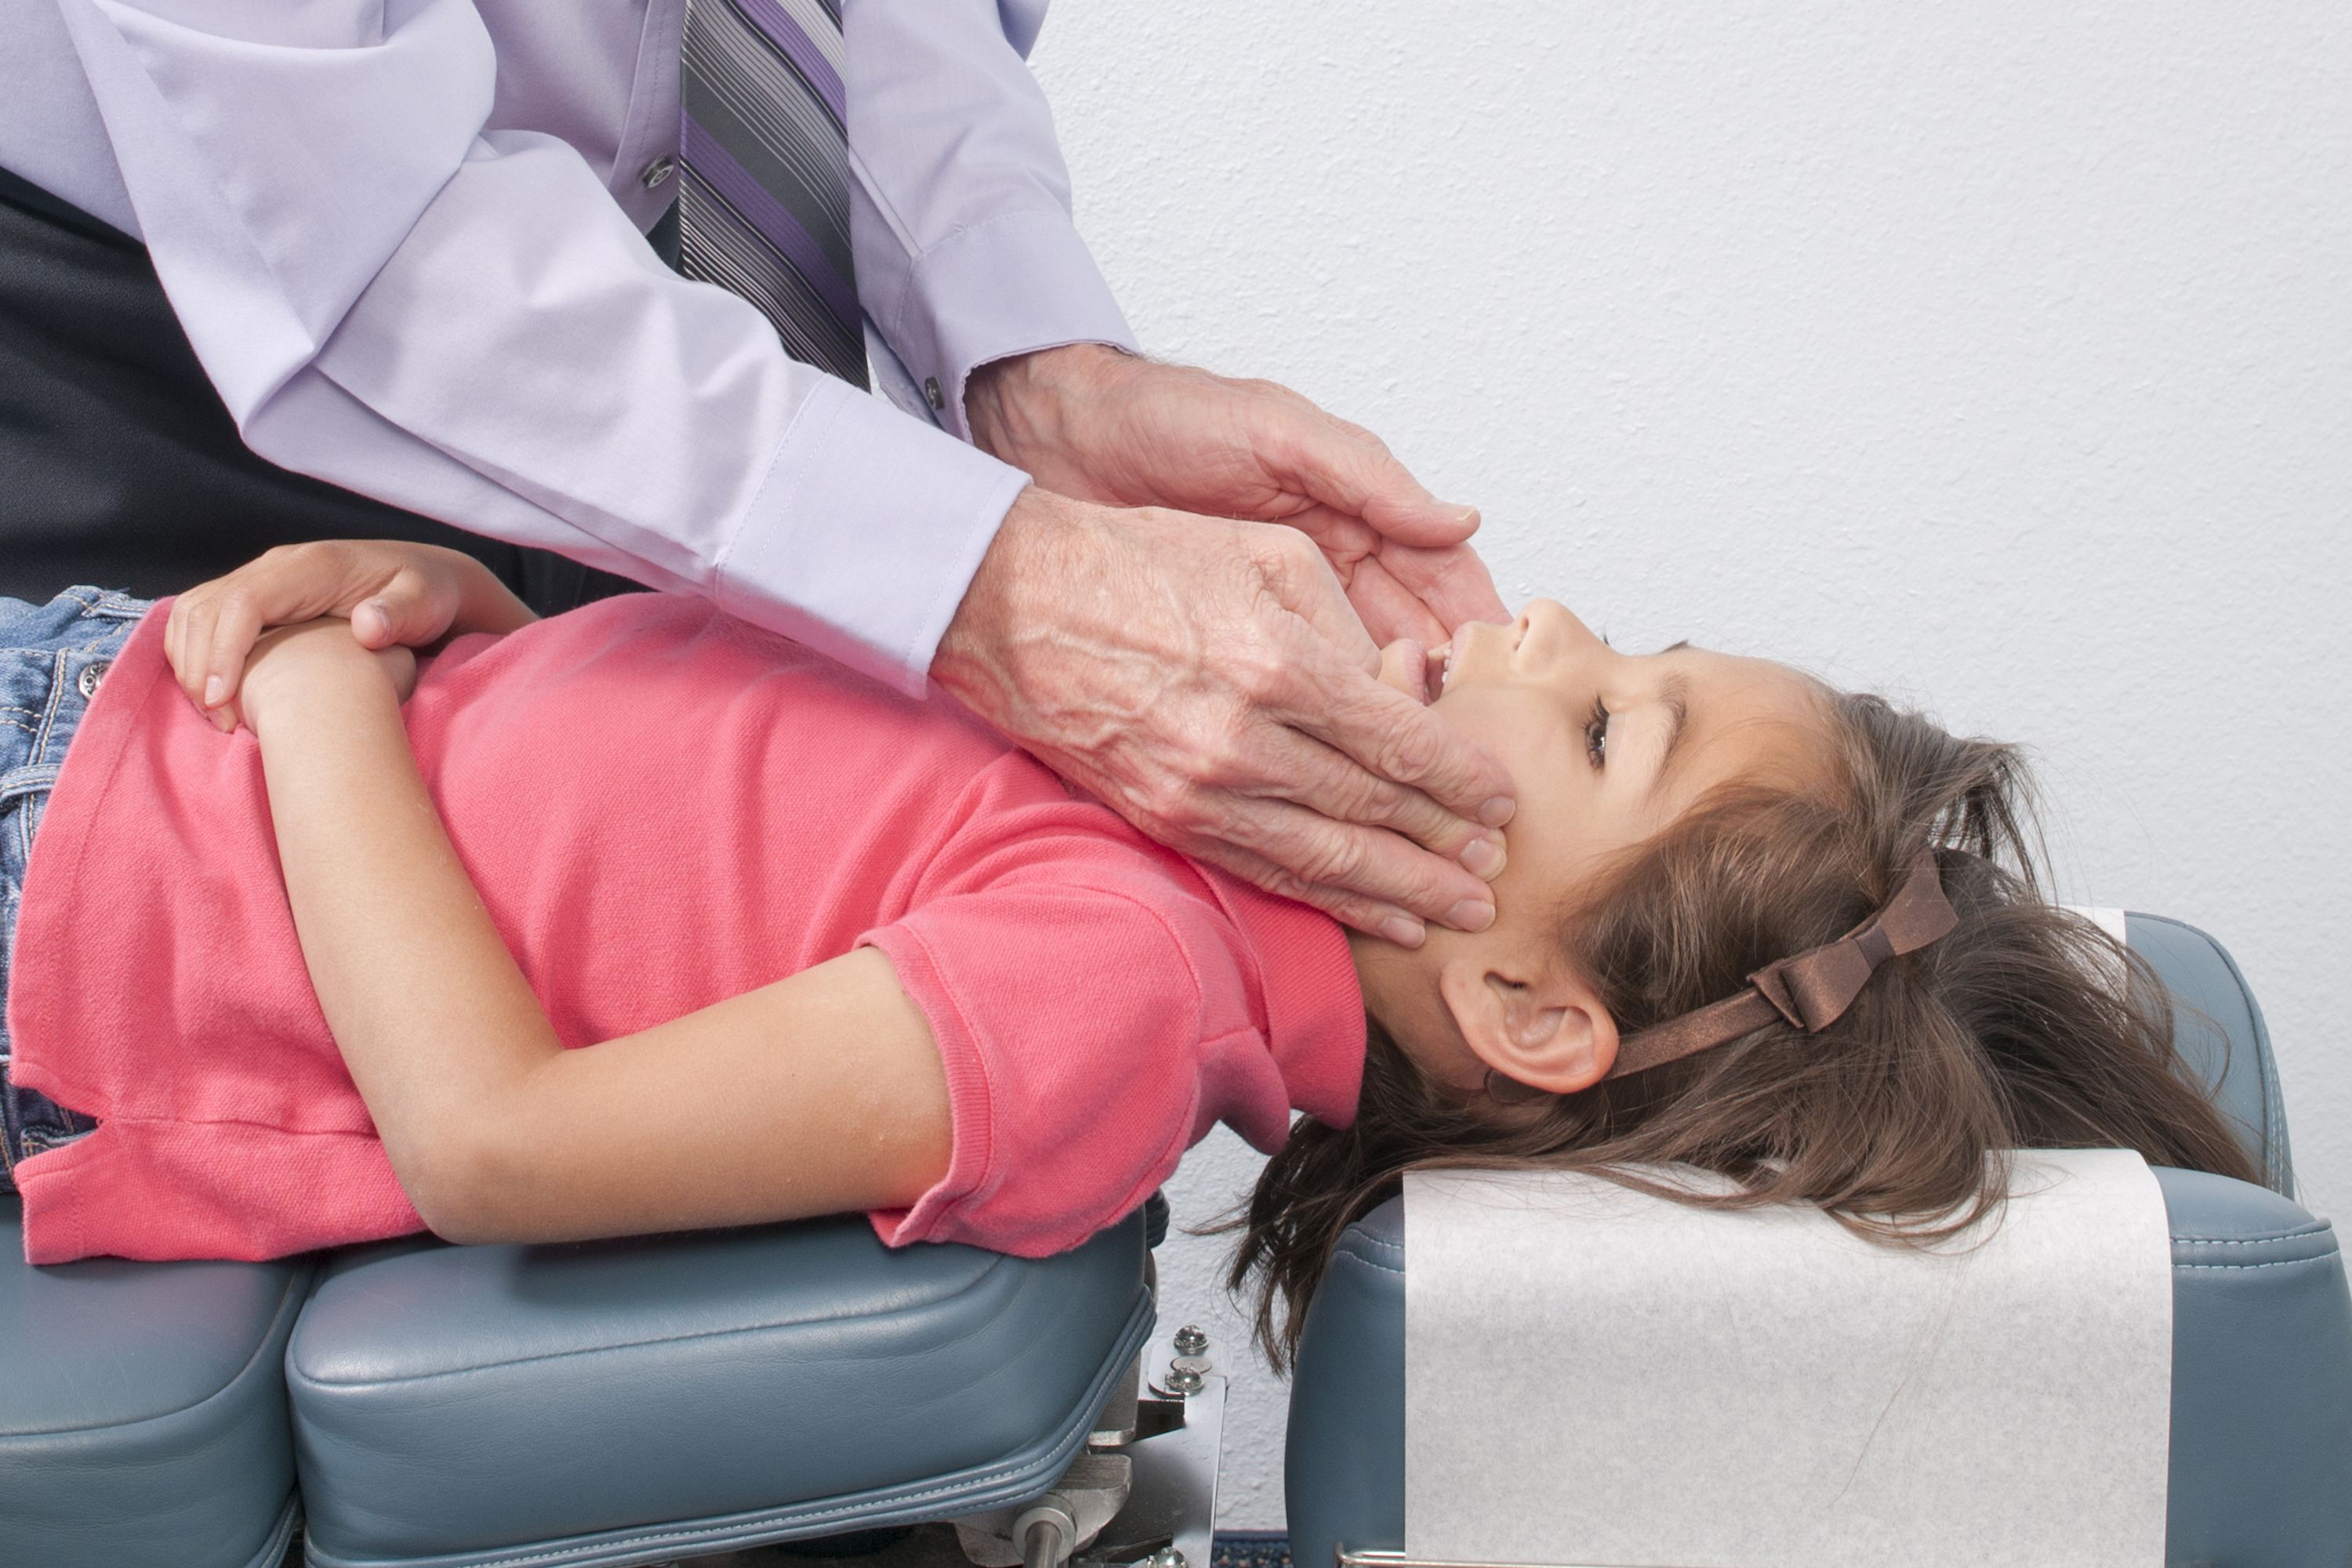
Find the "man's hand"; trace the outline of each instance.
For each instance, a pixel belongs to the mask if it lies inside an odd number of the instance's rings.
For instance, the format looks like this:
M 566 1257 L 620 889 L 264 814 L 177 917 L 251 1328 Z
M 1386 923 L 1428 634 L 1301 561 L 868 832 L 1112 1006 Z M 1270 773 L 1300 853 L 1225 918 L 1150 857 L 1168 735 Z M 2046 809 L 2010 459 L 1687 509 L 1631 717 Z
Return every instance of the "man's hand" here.
M 184 691 L 224 731 L 236 727 L 236 697 L 259 636 L 268 627 L 303 624 L 323 616 L 341 617 L 362 648 L 422 647 L 455 633 L 509 631 L 537 618 L 476 560 L 458 552 L 416 542 L 364 541 L 312 542 L 273 548 L 252 563 L 180 595 L 166 627 L 166 654 Z
M 1196 368 L 1161 364 L 1097 344 L 1080 344 L 1019 356 L 982 366 L 969 378 L 964 405 L 976 445 L 1024 471 L 1043 489 L 1114 507 L 1160 507 L 1218 517 L 1286 523 L 1315 540 L 1373 638 L 1382 645 L 1405 637 L 1435 647 L 1466 620 L 1509 621 L 1486 568 L 1465 542 L 1479 525 L 1475 509 L 1440 502 L 1369 431 L 1326 413 L 1303 396 L 1271 382 L 1230 380 Z
M 1381 661 L 1322 557 L 1300 531 L 1148 509 L 1114 511 L 1031 488 L 1012 508 L 939 648 L 931 672 L 946 688 L 1068 779 L 1088 789 L 1155 839 L 1409 947 L 1422 942 L 1425 919 L 1475 931 L 1493 921 L 1488 879 L 1504 865 L 1498 827 L 1510 816 L 1512 784 L 1499 764 L 1405 693 L 1374 678 Z

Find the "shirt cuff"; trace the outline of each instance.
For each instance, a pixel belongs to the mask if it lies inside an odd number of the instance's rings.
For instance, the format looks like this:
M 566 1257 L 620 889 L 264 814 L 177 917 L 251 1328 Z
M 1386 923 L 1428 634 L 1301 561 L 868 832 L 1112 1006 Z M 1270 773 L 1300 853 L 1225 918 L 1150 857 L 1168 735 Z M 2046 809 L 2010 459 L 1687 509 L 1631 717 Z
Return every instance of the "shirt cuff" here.
M 809 396 L 787 430 L 766 476 L 717 566 L 713 597 L 730 614 L 789 637 L 919 700 L 924 695 L 932 655 L 1007 510 L 1029 481 L 1026 475 L 903 415 L 880 399 L 830 380 Z
M 1012 213 L 959 231 L 919 258 L 898 305 L 877 322 L 918 380 L 936 381 L 940 391 L 934 405 L 941 424 L 957 437 L 971 439 L 963 405 L 964 384 L 973 368 L 1013 355 L 1080 342 L 1099 342 L 1139 353 L 1131 330 L 1074 225 L 1058 210 Z

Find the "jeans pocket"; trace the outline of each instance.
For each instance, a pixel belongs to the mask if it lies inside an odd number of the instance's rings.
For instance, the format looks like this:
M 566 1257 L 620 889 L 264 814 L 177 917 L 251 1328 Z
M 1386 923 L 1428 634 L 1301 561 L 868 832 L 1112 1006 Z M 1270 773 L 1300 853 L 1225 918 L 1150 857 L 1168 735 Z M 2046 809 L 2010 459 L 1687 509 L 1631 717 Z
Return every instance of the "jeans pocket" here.
M 0 774 L 0 886 L 14 893 L 21 890 L 34 837 L 49 795 L 61 769 L 58 763 L 47 763 L 16 768 Z

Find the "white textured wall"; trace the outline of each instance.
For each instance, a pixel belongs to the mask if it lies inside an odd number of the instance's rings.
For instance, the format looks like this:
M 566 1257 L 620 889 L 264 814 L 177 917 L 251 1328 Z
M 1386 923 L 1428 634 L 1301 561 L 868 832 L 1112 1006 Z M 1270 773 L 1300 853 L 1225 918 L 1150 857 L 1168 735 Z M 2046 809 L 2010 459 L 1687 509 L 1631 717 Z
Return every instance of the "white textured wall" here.
M 1484 550 L 1508 600 L 1551 592 L 1631 647 L 1679 637 L 1779 657 L 1925 703 L 1956 726 L 2031 742 L 2044 760 L 2069 896 L 2179 915 L 2215 931 L 2240 959 L 2272 1020 L 2308 1202 L 2352 1206 L 2352 1068 L 2341 976 L 2352 931 L 2352 14 L 2336 0 L 2251 7 L 2148 0 L 1890 6 L 1856 1 L 1402 4 L 1390 0 L 1059 0 L 1035 55 L 1072 165 L 1082 226 L 1151 353 L 1284 381 L 1380 432 L 1440 494 L 1485 508 Z M 1223 1522 L 1280 1528 L 1282 1390 L 1261 1367 L 1236 1365 Z M 1213 1282 L 1223 1241 L 1188 1241 L 1163 1252 L 1172 1306 L 1240 1348 Z M 1179 1218 L 1198 1222 L 1248 1184 L 1255 1161 L 1227 1137 L 1197 1152 L 1178 1185 Z

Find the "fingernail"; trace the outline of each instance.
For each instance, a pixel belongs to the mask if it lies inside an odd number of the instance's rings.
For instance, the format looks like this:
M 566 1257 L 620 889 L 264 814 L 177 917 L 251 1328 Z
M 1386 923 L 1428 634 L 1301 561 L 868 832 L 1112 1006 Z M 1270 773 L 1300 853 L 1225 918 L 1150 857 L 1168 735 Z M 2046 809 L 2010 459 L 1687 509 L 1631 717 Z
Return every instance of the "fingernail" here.
M 225 734 L 233 732 L 236 724 L 236 719 L 226 709 L 215 709 L 208 716 L 215 728 Z
M 1507 858 L 1504 849 L 1492 839 L 1477 838 L 1468 842 L 1458 858 L 1465 868 L 1483 880 L 1492 880 L 1504 868 Z
M 1450 509 L 1456 521 L 1462 522 L 1471 522 L 1476 521 L 1479 516 L 1478 509 L 1474 506 L 1465 505 L 1454 505 Z
M 1492 827 L 1501 827 L 1510 821 L 1516 811 L 1516 802 L 1509 796 L 1498 796 L 1488 799 L 1478 810 L 1478 818 L 1482 825 Z
M 217 708 L 226 696 L 226 685 L 222 677 L 214 675 L 207 679 L 205 689 L 205 704 L 207 709 Z
M 1456 930 L 1467 932 L 1482 931 L 1491 926 L 1495 919 L 1495 906 L 1480 900 L 1464 900 L 1448 910 L 1445 923 Z
M 1380 934 L 1395 944 L 1410 949 L 1421 946 L 1425 938 L 1425 929 L 1421 921 L 1402 916 L 1391 916 L 1381 922 Z

